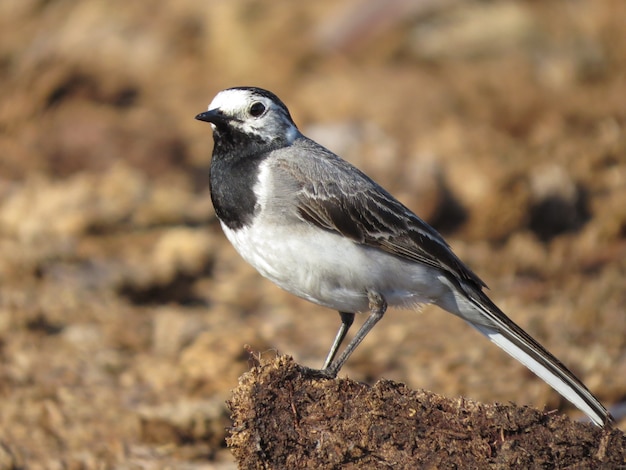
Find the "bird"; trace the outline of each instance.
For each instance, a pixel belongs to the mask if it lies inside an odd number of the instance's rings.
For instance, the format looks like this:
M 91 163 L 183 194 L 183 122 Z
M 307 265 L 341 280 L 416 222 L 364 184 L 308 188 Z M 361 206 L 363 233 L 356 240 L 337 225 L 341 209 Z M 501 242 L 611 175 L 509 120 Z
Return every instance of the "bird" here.
M 318 372 L 325 377 L 334 378 L 349 357 L 386 312 L 387 307 L 414 308 L 424 304 L 433 304 L 461 318 L 537 375 L 586 415 L 597 427 L 612 426 L 615 419 L 587 387 L 554 356 L 507 316 L 485 293 L 486 284 L 458 258 L 441 235 L 362 171 L 326 148 L 303 135 L 295 124 L 287 107 L 274 93 L 258 87 L 241 86 L 221 90 L 209 104 L 208 110 L 197 115 L 195 119 L 210 123 L 213 137 L 213 149 L 209 172 L 209 187 L 214 210 L 226 237 L 241 256 L 263 276 L 291 294 L 339 312 L 341 322 L 323 366 Z M 341 353 L 337 355 L 357 313 L 367 313 L 368 317 Z

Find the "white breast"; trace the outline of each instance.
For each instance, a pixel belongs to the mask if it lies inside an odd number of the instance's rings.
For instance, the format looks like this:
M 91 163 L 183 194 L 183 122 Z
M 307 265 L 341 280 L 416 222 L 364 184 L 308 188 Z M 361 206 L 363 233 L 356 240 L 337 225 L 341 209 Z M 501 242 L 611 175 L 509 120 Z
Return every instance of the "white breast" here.
M 431 267 L 403 261 L 380 250 L 359 245 L 341 236 L 302 223 L 297 226 L 264 224 L 261 218 L 250 226 L 234 231 L 222 224 L 226 236 L 243 258 L 267 278 L 290 293 L 335 310 L 353 312 L 368 311 L 367 290 L 373 290 L 382 294 L 390 305 L 407 306 L 435 301 L 442 293 L 443 286 L 437 279 L 437 274 Z

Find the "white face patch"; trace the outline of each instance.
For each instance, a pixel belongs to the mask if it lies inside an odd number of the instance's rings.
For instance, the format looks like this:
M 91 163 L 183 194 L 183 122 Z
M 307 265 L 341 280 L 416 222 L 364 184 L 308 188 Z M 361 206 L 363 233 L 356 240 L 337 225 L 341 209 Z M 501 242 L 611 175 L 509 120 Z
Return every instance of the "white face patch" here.
M 297 128 L 287 117 L 281 107 L 268 97 L 261 96 L 249 90 L 241 89 L 228 89 L 218 93 L 209 105 L 208 110 L 219 109 L 223 114 L 234 118 L 230 125 L 238 128 L 244 133 L 258 136 L 267 141 L 271 141 L 277 136 L 283 136 L 290 145 L 299 134 Z M 249 111 L 252 104 L 260 102 L 265 106 L 266 110 L 261 116 L 252 116 Z
M 207 110 L 217 109 L 219 108 L 225 114 L 234 116 L 247 109 L 250 104 L 254 101 L 262 101 L 260 100 L 256 100 L 250 92 L 246 90 L 227 89 L 218 93 L 209 105 Z

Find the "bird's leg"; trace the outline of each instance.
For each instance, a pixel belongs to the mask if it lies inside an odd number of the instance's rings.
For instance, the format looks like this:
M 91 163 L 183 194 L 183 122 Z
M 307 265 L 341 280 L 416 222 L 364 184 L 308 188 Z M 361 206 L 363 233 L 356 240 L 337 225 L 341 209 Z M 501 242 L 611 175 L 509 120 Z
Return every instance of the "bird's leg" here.
M 353 323 L 356 314 L 349 312 L 339 312 L 341 319 L 341 324 L 326 359 L 322 370 L 326 370 L 332 362 L 334 358 L 348 331 Z
M 334 360 L 321 371 L 326 376 L 331 377 L 335 377 L 342 366 L 368 333 L 383 316 L 387 308 L 387 303 L 382 295 L 373 291 L 368 291 L 368 297 L 370 313 L 368 317 L 355 336 L 346 347 L 341 354 L 338 359 Z M 331 352 L 334 357 L 333 348 Z M 342 315 L 342 321 L 344 320 Z

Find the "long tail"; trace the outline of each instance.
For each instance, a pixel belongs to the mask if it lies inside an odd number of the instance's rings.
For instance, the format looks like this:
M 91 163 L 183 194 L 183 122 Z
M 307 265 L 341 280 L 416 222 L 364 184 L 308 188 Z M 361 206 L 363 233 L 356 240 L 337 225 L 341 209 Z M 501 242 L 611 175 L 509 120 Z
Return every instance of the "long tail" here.
M 468 296 L 472 306 L 480 311 L 481 322 L 477 323 L 470 321 L 475 315 L 463 315 L 464 319 L 506 352 L 524 365 L 589 417 L 596 425 L 601 427 L 614 424 L 614 419 L 602 404 L 575 375 L 571 372 L 554 356 L 511 320 L 481 291 L 472 290 Z

